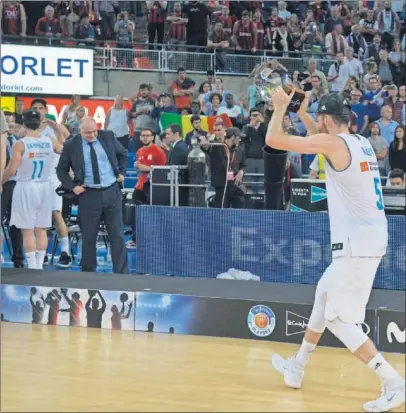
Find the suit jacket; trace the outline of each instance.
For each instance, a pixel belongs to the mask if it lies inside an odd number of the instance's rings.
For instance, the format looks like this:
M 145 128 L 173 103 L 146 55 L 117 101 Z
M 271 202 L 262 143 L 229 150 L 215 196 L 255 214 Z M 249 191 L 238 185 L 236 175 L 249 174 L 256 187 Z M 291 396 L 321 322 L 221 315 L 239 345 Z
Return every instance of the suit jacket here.
M 56 171 L 59 180 L 64 188 L 71 191 L 75 186 L 84 184 L 85 174 L 85 164 L 84 160 L 82 138 L 80 134 L 67 140 L 64 145 Z M 120 175 L 125 175 L 127 160 L 127 152 L 115 137 L 112 131 L 99 131 L 98 139 L 104 149 L 116 176 Z M 72 169 L 74 174 L 74 178 L 73 181 L 69 175 L 70 169 Z
M 176 143 L 174 147 L 169 151 L 167 159 L 167 165 L 180 165 L 182 166 L 187 165 L 187 160 L 189 152 L 189 149 L 187 144 L 182 140 L 181 140 Z

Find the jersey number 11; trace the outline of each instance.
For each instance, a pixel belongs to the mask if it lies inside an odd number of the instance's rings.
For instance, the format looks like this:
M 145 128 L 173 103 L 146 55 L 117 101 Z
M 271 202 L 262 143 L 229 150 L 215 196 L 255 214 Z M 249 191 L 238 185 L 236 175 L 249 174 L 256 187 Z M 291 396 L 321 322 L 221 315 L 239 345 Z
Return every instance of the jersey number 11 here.
M 33 180 L 37 180 L 41 179 L 42 174 L 44 166 L 44 161 L 42 160 L 38 161 L 33 161 L 33 168 L 32 178 Z

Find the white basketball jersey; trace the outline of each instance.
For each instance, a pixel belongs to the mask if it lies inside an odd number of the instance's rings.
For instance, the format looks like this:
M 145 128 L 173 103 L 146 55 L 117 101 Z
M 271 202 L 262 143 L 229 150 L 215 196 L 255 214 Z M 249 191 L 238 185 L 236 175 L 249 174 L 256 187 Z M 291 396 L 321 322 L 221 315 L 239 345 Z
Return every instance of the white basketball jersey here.
M 16 181 L 19 182 L 29 182 L 40 183 L 49 181 L 50 177 L 50 172 L 52 168 L 53 144 L 51 139 L 47 137 L 43 137 L 35 138 L 28 136 L 19 140 L 24 144 L 24 151 L 20 165 L 17 170 Z
M 42 138 L 43 137 L 47 137 L 53 140 L 55 139 L 56 140 L 57 139 L 54 131 L 51 127 L 47 125 L 41 133 Z M 54 152 L 53 155 L 51 174 L 52 175 L 56 175 L 56 168 L 59 162 L 60 156 L 61 155 Z
M 338 172 L 326 161 L 326 184 L 330 224 L 331 240 L 333 257 L 343 256 L 349 242 L 352 256 L 385 256 L 388 240 L 387 220 L 385 215 L 381 184 L 377 159 L 374 151 L 369 141 L 360 135 L 341 134 L 337 135 L 344 140 L 349 150 L 351 159 L 349 167 L 343 171 Z

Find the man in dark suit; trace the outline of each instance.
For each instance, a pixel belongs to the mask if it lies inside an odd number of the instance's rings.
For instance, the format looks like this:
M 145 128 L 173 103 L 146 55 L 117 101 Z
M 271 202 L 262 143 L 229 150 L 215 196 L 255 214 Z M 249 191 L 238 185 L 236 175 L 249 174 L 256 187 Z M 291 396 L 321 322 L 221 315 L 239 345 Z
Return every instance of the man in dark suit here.
M 166 133 L 167 143 L 172 145 L 172 148 L 169 152 L 167 158 L 167 165 L 187 165 L 187 159 L 189 151 L 188 145 L 182 140 L 182 131 L 180 126 L 176 124 L 172 124 L 166 129 Z
M 167 143 L 172 145 L 171 149 L 168 154 L 167 159 L 167 165 L 175 165 L 186 166 L 188 162 L 189 146 L 182 140 L 182 131 L 180 126 L 176 124 L 172 124 L 166 129 L 166 133 Z M 179 189 L 179 206 L 187 206 L 188 192 L 187 186 Z M 182 170 L 179 175 L 179 182 L 184 184 L 188 182 L 186 170 Z
M 23 268 L 24 266 L 23 242 L 22 231 L 13 225 L 9 227 L 9 234 L 12 246 L 12 255 L 11 259 L 15 268 Z M 16 184 L 15 175 L 3 184 L 3 190 L 1 198 L 1 219 L 2 221 L 6 216 L 9 220 L 11 213 L 12 200 L 14 189 Z M 12 147 L 17 140 L 13 133 L 14 123 L 9 123 L 8 126 L 10 128 L 6 134 L 4 134 L 6 145 L 6 157 L 5 155 L 6 167 L 10 163 Z
M 110 243 L 114 273 L 123 273 L 128 272 L 128 259 L 122 231 L 122 201 L 121 184 L 124 179 L 125 169 L 127 160 L 126 156 L 127 152 L 110 131 L 98 131 L 95 121 L 91 118 L 83 118 L 80 124 L 80 134 L 65 142 L 57 169 L 57 175 L 64 188 L 73 192 L 78 198 L 79 223 L 82 231 L 82 259 L 81 263 L 82 271 L 92 272 L 96 271 L 97 264 L 96 253 L 96 245 L 99 226 L 103 218 L 105 224 Z M 68 175 L 71 168 L 74 174 L 74 180 Z

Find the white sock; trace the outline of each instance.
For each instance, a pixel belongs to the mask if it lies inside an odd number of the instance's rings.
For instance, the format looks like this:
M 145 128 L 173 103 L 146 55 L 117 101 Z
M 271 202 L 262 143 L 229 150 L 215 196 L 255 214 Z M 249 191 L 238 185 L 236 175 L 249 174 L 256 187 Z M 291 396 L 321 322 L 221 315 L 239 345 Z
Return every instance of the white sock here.
M 25 254 L 27 259 L 28 267 L 30 269 L 37 269 L 37 262 L 36 257 L 36 253 L 35 251 L 33 252 L 28 252 Z
M 43 264 L 46 251 L 45 250 L 43 251 L 37 251 L 36 253 L 36 257 L 37 269 L 43 269 Z
M 384 358 L 381 353 L 377 353 L 375 357 L 369 361 L 368 365 L 379 377 L 379 378 L 385 382 L 391 381 L 400 377 L 400 376 L 396 371 Z
M 298 352 L 295 357 L 295 358 L 299 365 L 300 365 L 304 367 L 307 363 L 309 359 L 310 355 L 315 349 L 317 345 L 308 342 L 304 339 L 303 338 L 302 344 Z
M 65 252 L 69 255 L 70 255 L 69 242 L 69 238 L 67 237 L 62 237 L 64 238 L 59 238 L 58 240 L 61 247 L 61 252 Z

